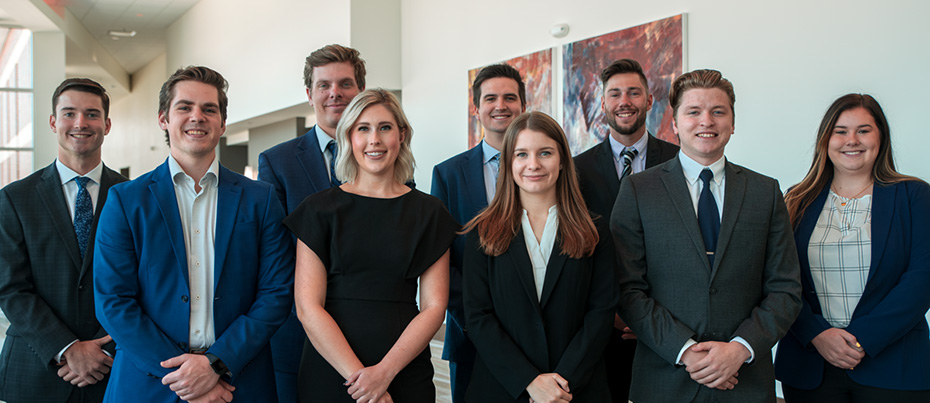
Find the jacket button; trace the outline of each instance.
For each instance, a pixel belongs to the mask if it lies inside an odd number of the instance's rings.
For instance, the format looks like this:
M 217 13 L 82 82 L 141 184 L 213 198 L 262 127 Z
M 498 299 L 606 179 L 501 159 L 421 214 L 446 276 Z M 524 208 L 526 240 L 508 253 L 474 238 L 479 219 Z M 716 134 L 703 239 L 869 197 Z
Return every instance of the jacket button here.
M 189 299 L 188 300 L 188 296 L 185 295 L 181 297 L 182 302 L 187 303 Z
M 709 292 L 711 295 L 715 295 L 717 293 L 717 289 L 715 288 L 711 288 L 709 291 Z

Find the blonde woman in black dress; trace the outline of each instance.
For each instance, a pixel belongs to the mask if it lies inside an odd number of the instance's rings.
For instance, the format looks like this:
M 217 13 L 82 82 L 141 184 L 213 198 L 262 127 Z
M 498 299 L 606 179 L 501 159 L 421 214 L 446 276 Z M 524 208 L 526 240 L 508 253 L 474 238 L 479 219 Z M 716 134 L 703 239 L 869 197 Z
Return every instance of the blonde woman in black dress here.
M 405 185 L 413 176 L 414 162 L 410 147 L 411 129 L 395 96 L 381 89 L 363 91 L 348 105 L 337 128 L 338 153 L 336 175 L 346 183 L 307 198 L 283 223 L 298 237 L 295 293 L 297 314 L 310 340 L 304 349 L 298 379 L 298 397 L 301 402 L 435 402 L 435 393 L 427 345 L 442 323 L 448 296 L 448 251 L 458 226 L 439 200 Z M 419 310 L 416 301 L 419 279 Z

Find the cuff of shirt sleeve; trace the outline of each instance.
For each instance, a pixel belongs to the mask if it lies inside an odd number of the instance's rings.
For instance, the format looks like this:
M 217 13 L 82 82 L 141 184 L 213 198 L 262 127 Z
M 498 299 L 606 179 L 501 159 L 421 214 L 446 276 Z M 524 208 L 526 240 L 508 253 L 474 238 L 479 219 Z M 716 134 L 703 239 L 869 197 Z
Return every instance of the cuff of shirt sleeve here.
M 58 354 L 55 358 L 56 363 L 60 364 L 63 358 L 63 355 L 66 351 L 69 348 L 75 343 L 79 341 L 78 339 L 75 339 L 63 348 Z
M 697 343 L 696 341 L 690 338 L 689 338 L 681 349 L 676 359 L 676 365 L 684 365 L 682 361 L 681 360 L 683 355 L 687 348 L 691 347 L 692 346 Z
M 734 337 L 731 341 L 735 341 L 743 345 L 750 353 L 750 358 L 745 361 L 746 364 L 751 363 L 754 359 L 754 351 L 747 341 L 741 337 L 737 336 L 738 337 Z

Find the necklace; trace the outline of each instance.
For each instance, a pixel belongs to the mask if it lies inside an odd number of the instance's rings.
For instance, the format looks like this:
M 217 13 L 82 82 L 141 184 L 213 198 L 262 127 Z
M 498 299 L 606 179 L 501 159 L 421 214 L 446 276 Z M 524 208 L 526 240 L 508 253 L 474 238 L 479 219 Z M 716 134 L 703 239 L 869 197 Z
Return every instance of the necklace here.
M 849 200 L 855 199 L 859 197 L 869 189 L 872 185 L 872 183 L 869 183 L 868 185 L 861 190 L 855 195 L 849 198 L 846 198 L 840 195 L 836 188 L 832 185 L 831 184 L 831 188 L 836 195 L 845 200 L 841 202 L 841 206 L 845 207 Z

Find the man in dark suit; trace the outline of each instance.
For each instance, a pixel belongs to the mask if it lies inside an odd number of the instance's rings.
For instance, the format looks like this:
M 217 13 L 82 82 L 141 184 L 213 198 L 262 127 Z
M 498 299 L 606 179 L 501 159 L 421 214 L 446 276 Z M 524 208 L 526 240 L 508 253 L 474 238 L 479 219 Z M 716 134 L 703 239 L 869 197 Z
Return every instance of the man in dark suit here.
M 673 158 L 679 150 L 678 146 L 656 138 L 646 130 L 645 123 L 648 111 L 652 108 L 653 97 L 650 93 L 647 79 L 639 63 L 631 59 L 621 59 L 612 63 L 601 72 L 600 77 L 603 89 L 601 105 L 605 120 L 609 127 L 609 134 L 603 142 L 578 155 L 574 158 L 582 194 L 589 209 L 608 221 L 620 186 L 621 176 L 637 173 Z M 612 335 L 605 354 L 605 362 L 612 399 L 615 403 L 627 403 L 636 342 L 632 333 L 623 331 L 629 327 L 616 315 Z
M 355 49 L 335 44 L 325 46 L 311 53 L 306 59 L 304 70 L 304 80 L 308 101 L 313 105 L 317 123 L 304 135 L 277 145 L 259 154 L 259 180 L 272 184 L 286 214 L 290 214 L 306 197 L 334 186 L 338 186 L 339 181 L 334 172 L 334 162 L 338 152 L 335 139 L 336 127 L 348 103 L 365 88 L 366 64 Z M 291 314 L 271 340 L 279 403 L 296 403 L 296 379 L 303 347 L 307 336 L 293 309 Z
M 485 67 L 477 74 L 472 87 L 472 111 L 478 118 L 484 130 L 484 138 L 478 145 L 435 166 L 432 175 L 431 194 L 439 198 L 462 226 L 469 221 L 493 199 L 497 180 L 500 155 L 504 133 L 511 122 L 526 109 L 526 88 L 518 70 L 504 63 Z M 473 344 L 468 340 L 462 298 L 462 267 L 464 248 L 464 236 L 458 236 L 452 245 L 450 264 L 450 290 L 446 321 L 446 331 L 442 358 L 449 361 L 453 403 L 463 402 L 474 365 L 476 351 Z
M 52 98 L 53 112 L 49 119 L 50 128 L 58 135 L 58 160 L 45 168 L 0 190 L 0 306 L 11 322 L 0 358 L 0 398 L 10 403 L 29 402 L 102 402 L 112 361 L 113 343 L 94 316 L 92 254 L 94 230 L 109 187 L 126 179 L 108 168 L 101 162 L 101 146 L 111 126 L 108 116 L 109 98 L 104 88 L 91 79 L 66 79 L 55 91 Z
M 723 151 L 733 131 L 735 97 L 731 83 L 714 70 L 699 70 L 681 75 L 672 85 L 669 99 L 674 112 L 673 129 L 680 139 L 681 151 L 673 160 L 623 180 L 610 221 L 621 265 L 620 315 L 638 336 L 630 398 L 635 402 L 693 401 L 698 402 L 775 402 L 775 389 L 771 348 L 787 331 L 801 308 L 798 258 L 778 181 L 726 161 Z
M 118 344 L 106 396 L 106 402 L 151 401 L 215 401 L 276 402 L 275 382 L 268 341 L 287 316 L 292 300 L 294 253 L 289 236 L 281 224 L 284 214 L 270 185 L 250 180 L 219 165 L 215 149 L 225 129 L 226 107 L 226 80 L 218 73 L 205 67 L 193 66 L 178 70 L 164 84 L 159 95 L 159 125 L 168 134 L 170 154 L 164 164 L 130 182 L 114 186 L 101 215 L 95 250 L 95 297 L 97 318 Z

